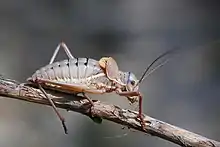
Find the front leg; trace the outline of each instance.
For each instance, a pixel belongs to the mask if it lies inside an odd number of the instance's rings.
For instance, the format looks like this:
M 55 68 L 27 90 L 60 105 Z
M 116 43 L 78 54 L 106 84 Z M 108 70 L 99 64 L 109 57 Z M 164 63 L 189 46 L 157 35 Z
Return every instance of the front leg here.
M 139 114 L 137 116 L 138 119 L 139 117 L 141 125 L 144 130 L 145 125 L 144 118 L 143 119 L 143 114 L 142 109 L 143 111 L 142 104 L 142 100 L 143 98 L 141 93 L 137 91 L 123 91 L 125 92 L 118 90 L 116 90 L 116 93 L 121 96 L 126 96 L 131 103 L 135 102 L 137 97 L 139 101 Z

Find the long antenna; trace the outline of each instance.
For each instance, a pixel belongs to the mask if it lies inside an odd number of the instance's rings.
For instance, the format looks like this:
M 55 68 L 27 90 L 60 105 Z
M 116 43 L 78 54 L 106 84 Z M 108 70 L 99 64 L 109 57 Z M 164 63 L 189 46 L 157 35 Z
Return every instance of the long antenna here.
M 179 49 L 180 48 L 174 48 L 172 49 L 167 51 L 160 55 L 149 65 L 148 66 L 142 75 L 140 79 L 137 83 L 135 87 L 142 82 L 145 77 L 146 73 L 148 76 L 149 74 L 148 75 L 147 73 L 154 64 L 160 59 L 169 54 L 170 54 Z M 152 70 L 154 71 L 166 63 L 168 62 L 166 61 L 164 62 L 157 67 Z M 150 73 L 152 73 L 151 71 Z
M 152 69 L 150 70 L 149 71 L 144 77 L 142 80 L 142 81 L 153 73 L 158 69 L 163 66 L 168 62 L 169 62 L 170 59 L 168 59 L 164 61 Z

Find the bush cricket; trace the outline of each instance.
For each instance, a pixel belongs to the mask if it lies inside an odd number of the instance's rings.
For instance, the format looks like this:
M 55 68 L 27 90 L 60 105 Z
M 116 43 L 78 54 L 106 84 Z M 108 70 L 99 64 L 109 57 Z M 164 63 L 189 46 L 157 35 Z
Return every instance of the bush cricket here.
M 89 58 L 75 58 L 71 53 L 65 43 L 61 42 L 57 47 L 54 52 L 50 60 L 49 64 L 41 68 L 34 73 L 27 81 L 33 84 L 38 86 L 45 96 L 48 99 L 57 115 L 62 123 L 65 132 L 67 135 L 67 128 L 65 124 L 65 120 L 60 114 L 51 98 L 47 94 L 44 89 L 45 88 L 68 93 L 76 94 L 81 93 L 93 106 L 93 101 L 85 93 L 100 94 L 114 92 L 121 96 L 125 96 L 132 103 L 139 101 L 139 113 L 137 118 L 139 118 L 142 126 L 144 126 L 144 122 L 142 114 L 142 95 L 139 91 L 139 85 L 143 80 L 146 77 L 161 66 L 165 64 L 166 62 L 161 63 L 156 67 L 151 70 L 147 75 L 147 73 L 154 63 L 166 55 L 172 52 L 174 50 L 170 50 L 164 53 L 159 56 L 147 67 L 139 81 L 136 77 L 132 72 L 124 72 L 119 69 L 117 64 L 115 60 L 111 57 L 102 57 L 99 61 Z M 55 59 L 61 47 L 65 52 L 68 57 L 68 59 L 62 61 L 54 62 Z

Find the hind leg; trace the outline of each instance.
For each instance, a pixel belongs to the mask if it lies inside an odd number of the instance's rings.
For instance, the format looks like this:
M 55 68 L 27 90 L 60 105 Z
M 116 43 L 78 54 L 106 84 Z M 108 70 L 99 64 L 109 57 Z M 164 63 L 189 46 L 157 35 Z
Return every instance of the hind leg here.
M 49 64 L 52 64 L 54 61 L 61 47 L 63 48 L 65 52 L 69 59 L 73 59 L 74 58 L 67 46 L 64 42 L 60 42 L 62 43 L 59 43 L 52 56 L 50 60 Z

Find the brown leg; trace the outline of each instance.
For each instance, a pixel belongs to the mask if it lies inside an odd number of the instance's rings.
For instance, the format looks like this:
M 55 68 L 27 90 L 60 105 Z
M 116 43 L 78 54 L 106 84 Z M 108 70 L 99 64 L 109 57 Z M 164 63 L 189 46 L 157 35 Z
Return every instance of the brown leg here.
M 143 128 L 144 130 L 145 125 L 143 115 L 141 114 L 143 114 L 142 110 L 143 110 L 142 106 L 142 102 L 143 98 L 141 94 L 139 92 L 139 113 L 137 117 L 140 118 L 141 125 Z
M 127 92 L 120 92 L 120 91 L 116 93 L 119 94 L 121 96 L 138 96 L 139 98 L 139 114 L 137 116 L 138 119 L 139 117 L 141 125 L 144 130 L 145 125 L 143 116 L 142 113 L 143 115 L 142 111 L 143 107 L 142 109 L 142 100 L 143 98 L 140 92 L 133 91 Z
M 65 120 L 58 111 L 54 103 L 51 98 L 47 95 L 46 91 L 44 90 L 40 84 L 38 84 L 39 89 L 40 89 L 48 100 L 52 106 L 52 107 L 59 118 L 61 122 L 64 129 L 65 134 L 68 134 L 66 125 L 65 124 Z
M 94 104 L 91 98 L 84 93 L 86 92 L 82 92 L 83 96 L 87 99 L 92 106 L 94 106 Z

